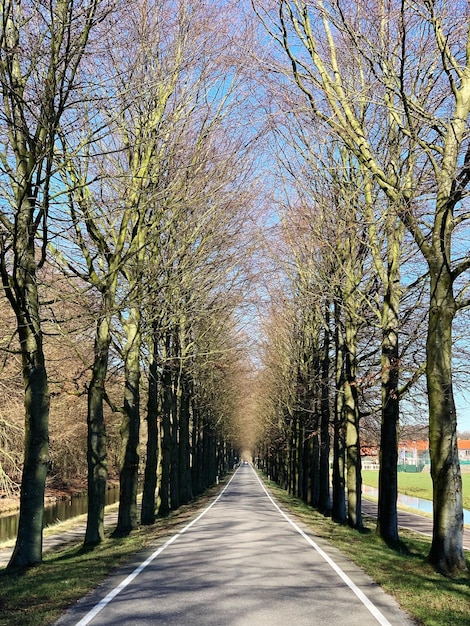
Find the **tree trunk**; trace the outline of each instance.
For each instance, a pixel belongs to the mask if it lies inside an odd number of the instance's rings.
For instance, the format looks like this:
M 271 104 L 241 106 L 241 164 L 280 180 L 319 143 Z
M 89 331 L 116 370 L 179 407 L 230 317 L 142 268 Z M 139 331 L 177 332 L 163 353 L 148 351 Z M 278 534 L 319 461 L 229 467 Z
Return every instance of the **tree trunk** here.
M 210 425 L 208 416 L 203 421 L 203 434 L 202 438 L 203 454 L 203 476 L 202 481 L 203 491 L 214 483 L 216 474 L 215 463 L 216 441 L 212 426 Z
M 344 407 L 344 337 L 342 329 L 341 308 L 338 302 L 335 300 L 334 310 L 335 316 L 335 354 L 336 358 L 335 367 L 335 406 L 334 429 L 333 456 L 333 465 L 332 488 L 333 495 L 332 506 L 332 517 L 334 521 L 341 523 L 346 523 L 346 511 L 345 500 L 346 496 L 345 485 L 345 430 Z
M 0 210 L 2 221 L 2 247 L 0 260 L 2 279 L 6 295 L 16 315 L 21 350 L 25 400 L 25 446 L 20 498 L 20 513 L 17 539 L 9 567 L 31 565 L 41 562 L 45 482 L 49 461 L 49 420 L 50 398 L 43 346 L 37 278 L 37 268 L 45 264 L 48 239 L 50 192 L 55 144 L 62 117 L 73 90 L 78 68 L 86 47 L 90 30 L 93 26 L 97 3 L 88 3 L 78 11 L 71 0 L 50 4 L 37 22 L 29 17 L 34 8 L 30 3 L 2 1 L 0 80 L 2 87 L 2 195 L 4 207 Z
M 110 330 L 110 316 L 106 314 L 101 316 L 98 322 L 95 340 L 95 354 L 92 377 L 88 391 L 88 411 L 87 422 L 88 426 L 87 445 L 88 480 L 88 509 L 87 524 L 84 545 L 96 545 L 104 541 L 104 515 L 107 473 L 107 441 L 103 407 L 105 388 L 105 382 L 108 366 L 109 348 L 111 339 Z
M 156 511 L 157 477 L 159 456 L 158 453 L 158 429 L 157 425 L 158 415 L 158 370 L 157 366 L 158 348 L 158 341 L 154 336 L 153 341 L 153 351 L 149 369 L 148 395 L 147 406 L 147 429 L 146 460 L 144 472 L 144 480 L 142 500 L 141 523 L 145 525 L 149 525 L 155 523 Z
M 346 337 L 345 346 L 345 369 L 344 402 L 346 425 L 346 460 L 347 482 L 347 504 L 348 524 L 353 528 L 361 529 L 362 525 L 361 500 L 361 491 L 362 487 L 359 424 L 359 413 L 356 370 L 357 325 L 352 315 L 347 315 L 345 333 Z
M 462 485 L 457 443 L 457 421 L 452 382 L 452 324 L 456 309 L 452 291 L 452 279 L 449 272 L 439 264 L 438 268 L 431 266 L 430 279 L 431 294 L 428 333 L 426 347 L 427 364 L 426 371 L 429 404 L 431 473 L 433 484 L 433 536 L 429 560 L 439 570 L 447 574 L 451 574 L 467 570 L 463 550 L 463 518 Z
M 321 394 L 320 417 L 320 448 L 319 471 L 319 497 L 318 508 L 320 512 L 325 513 L 331 511 L 330 485 L 329 467 L 330 449 L 330 410 L 329 387 L 330 365 L 330 312 L 328 303 L 325 313 L 325 323 L 326 327 L 324 333 L 323 355 L 321 365 Z
M 159 516 L 165 516 L 169 514 L 170 508 L 170 481 L 171 459 L 171 416 L 172 394 L 172 386 L 171 373 L 166 362 L 163 367 L 162 378 L 163 405 L 162 408 L 162 462 L 161 479 Z
M 300 490 L 300 496 L 304 502 L 309 503 L 310 485 L 310 469 L 311 465 L 310 440 L 308 429 L 303 426 L 301 433 L 302 448 L 301 453 L 301 469 Z
M 316 415 L 314 425 L 314 431 L 311 437 L 312 441 L 311 446 L 311 491 L 309 504 L 314 508 L 318 508 L 319 502 L 319 493 L 320 493 L 319 476 L 320 448 L 318 430 L 318 415 Z
M 201 492 L 202 457 L 201 442 L 201 419 L 200 412 L 195 403 L 193 398 L 192 405 L 193 424 L 192 431 L 192 465 L 191 469 L 192 485 L 192 490 L 194 495 L 199 495 Z
M 179 382 L 173 381 L 171 392 L 171 407 L 170 454 L 170 505 L 172 510 L 178 509 L 180 505 L 179 464 L 179 440 L 180 436 L 179 429 L 179 418 L 178 395 L 178 390 Z
M 140 348 L 141 344 L 140 323 L 140 313 L 138 308 L 132 307 L 129 313 L 129 317 L 124 324 L 127 336 L 127 341 L 124 358 L 125 373 L 124 410 L 120 431 L 121 436 L 120 491 L 120 495 L 117 526 L 114 533 L 115 536 L 125 536 L 137 527 L 138 521 L 137 503 L 140 435 Z
M 388 287 L 385 294 L 382 315 L 383 336 L 382 341 L 381 367 L 382 373 L 382 411 L 380 449 L 379 491 L 378 506 L 377 533 L 387 542 L 395 543 L 399 540 L 398 527 L 397 502 L 398 487 L 397 482 L 398 444 L 399 409 L 399 394 L 398 390 L 399 372 L 398 336 L 400 295 L 395 285 L 396 276 L 392 276 L 389 271 Z
M 294 411 L 290 424 L 289 456 L 288 469 L 288 492 L 294 495 L 298 495 L 297 488 L 297 476 L 298 472 L 297 468 L 298 462 L 298 420 L 297 411 Z
M 9 568 L 34 565 L 42 562 L 42 544 L 45 484 L 49 460 L 48 453 L 48 428 L 50 399 L 41 338 L 41 334 L 33 330 L 21 315 L 17 318 L 22 352 L 23 376 L 25 391 L 25 451 L 21 485 L 18 533 L 14 550 L 8 565 Z M 36 286 L 33 282 L 24 293 L 26 298 L 31 298 L 32 310 L 38 312 L 38 307 Z
M 191 406 L 190 384 L 186 374 L 183 374 L 181 378 L 179 408 L 180 416 L 179 420 L 180 424 L 179 457 L 179 472 L 180 500 L 181 504 L 185 504 L 193 498 L 192 491 L 190 463 L 190 404 Z
M 2 209 L 2 240 L 1 271 L 4 290 L 16 317 L 21 352 L 24 389 L 25 422 L 24 459 L 21 483 L 19 522 L 15 546 L 8 568 L 34 565 L 42 561 L 43 522 L 45 485 L 49 461 L 49 421 L 50 399 L 44 353 L 40 313 L 40 302 L 37 283 L 36 241 L 39 210 L 37 206 L 38 194 L 42 195 L 45 203 L 50 199 L 44 184 L 45 161 L 51 158 L 50 148 L 55 128 L 42 127 L 39 121 L 36 131 L 27 127 L 27 117 L 30 122 L 35 118 L 27 113 L 36 106 L 27 100 L 32 94 L 25 90 L 28 78 L 22 60 L 24 46 L 20 37 L 25 20 L 20 7 L 8 2 L 2 8 L 2 54 L 0 60 L 0 78 L 2 82 L 2 120 L 5 124 L 2 141 L 5 146 L 1 156 L 4 168 L 11 180 L 13 201 L 11 207 L 14 217 L 10 219 Z M 4 188 L 1 196 L 8 199 L 11 193 Z M 28 58 L 28 64 L 34 77 L 34 63 Z M 42 143 L 39 157 L 35 144 Z M 51 99 L 41 94 L 49 105 Z M 40 52 L 36 48 L 32 55 L 36 55 Z M 13 255 L 8 259 L 7 250 Z M 43 232 L 44 242 L 48 235 Z

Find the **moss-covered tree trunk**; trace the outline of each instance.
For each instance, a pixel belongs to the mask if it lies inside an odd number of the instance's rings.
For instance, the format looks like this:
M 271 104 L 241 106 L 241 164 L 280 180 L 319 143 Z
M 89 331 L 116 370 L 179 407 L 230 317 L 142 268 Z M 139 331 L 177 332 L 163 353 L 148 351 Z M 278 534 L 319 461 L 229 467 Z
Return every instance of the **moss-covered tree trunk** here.
M 361 469 L 360 442 L 358 393 L 356 373 L 357 365 L 357 324 L 354 316 L 347 313 L 345 329 L 345 367 L 344 396 L 344 406 L 346 425 L 346 465 L 347 487 L 347 508 L 348 524 L 354 528 L 362 528 L 361 495 L 362 484 Z
M 180 478 L 179 463 L 180 459 L 179 450 L 180 434 L 179 411 L 179 394 L 178 389 L 180 384 L 178 378 L 180 377 L 173 371 L 173 376 L 170 400 L 171 401 L 170 416 L 171 423 L 170 428 L 170 505 L 172 510 L 176 510 L 180 505 Z
M 426 346 L 427 366 L 426 371 L 430 416 L 430 447 L 431 473 L 433 484 L 433 536 L 429 559 L 439 570 L 450 574 L 467 569 L 463 551 L 463 519 L 462 482 L 457 443 L 457 421 L 452 382 L 452 322 L 455 315 L 455 303 L 452 291 L 452 278 L 446 267 L 438 264 L 431 267 L 431 295 L 428 333 Z
M 121 438 L 120 483 L 120 495 L 117 526 L 114 535 L 119 536 L 125 536 L 137 527 L 138 521 L 137 501 L 138 483 L 140 431 L 140 380 L 141 376 L 140 361 L 141 334 L 140 325 L 141 313 L 137 305 L 130 308 L 128 319 L 123 322 L 127 338 L 124 353 L 125 380 L 123 417 L 120 430 Z
M 167 516 L 171 508 L 170 491 L 171 453 L 171 443 L 172 434 L 171 429 L 173 393 L 172 384 L 172 376 L 169 364 L 166 360 L 163 365 L 161 381 L 163 402 L 162 400 L 162 461 L 159 516 Z
M 98 320 L 95 339 L 93 371 L 88 391 L 88 406 L 87 423 L 88 427 L 87 440 L 88 488 L 88 505 L 87 524 L 84 542 L 85 545 L 96 545 L 104 541 L 104 516 L 106 485 L 108 473 L 107 450 L 107 439 L 103 406 L 105 391 L 105 382 L 108 369 L 109 349 L 111 340 L 110 323 L 110 315 L 106 312 Z
M 382 314 L 382 342 L 381 355 L 382 387 L 382 412 L 380 442 L 380 460 L 377 532 L 385 541 L 394 543 L 398 541 L 398 526 L 397 503 L 398 488 L 397 482 L 398 444 L 399 410 L 399 366 L 398 337 L 400 294 L 397 285 L 397 273 L 399 274 L 398 258 L 393 272 L 394 276 L 389 274 L 388 288 L 385 293 Z
M 341 523 L 345 523 L 346 519 L 346 500 L 345 477 L 345 429 L 344 406 L 344 337 L 340 303 L 335 299 L 334 309 L 335 321 L 335 406 L 333 444 L 332 500 L 332 517 L 334 521 Z
M 298 462 L 298 411 L 293 411 L 293 413 L 290 421 L 289 440 L 289 452 L 287 468 L 288 466 L 288 493 L 297 495 Z
M 202 419 L 201 412 L 193 398 L 192 405 L 193 424 L 192 429 L 192 455 L 193 459 L 191 471 L 192 471 L 192 477 L 193 495 L 199 495 L 203 490 L 202 484 L 203 464 L 202 428 Z
M 21 346 L 25 395 L 25 451 L 21 483 L 18 531 L 15 546 L 8 567 L 29 566 L 42 562 L 42 545 L 45 485 L 49 460 L 49 443 L 48 432 L 50 399 L 42 343 L 42 336 L 39 326 L 39 307 L 37 289 L 33 276 L 28 277 L 25 273 L 21 290 L 25 298 L 23 306 L 30 314 L 25 318 L 21 311 L 17 310 L 18 327 Z
M 146 458 L 144 472 L 144 479 L 142 499 L 141 520 L 141 524 L 148 525 L 155 523 L 158 467 L 159 462 L 158 427 L 158 343 L 157 333 L 154 328 L 154 335 L 152 339 L 152 351 L 149 369 L 148 385 L 147 414 L 146 418 L 147 426 Z
M 325 325 L 321 364 L 321 386 L 320 417 L 320 448 L 319 471 L 319 495 L 318 508 L 321 513 L 328 513 L 331 509 L 330 484 L 330 470 L 329 466 L 330 454 L 330 397 L 329 393 L 330 383 L 330 306 L 328 302 L 325 311 Z
M 299 482 L 300 484 L 300 496 L 304 502 L 309 502 L 310 486 L 310 463 L 311 457 L 309 444 L 310 440 L 308 435 L 307 428 L 303 425 L 301 435 L 302 446 L 301 457 L 301 474 Z
M 202 471 L 202 484 L 203 490 L 214 484 L 217 472 L 216 459 L 216 438 L 213 427 L 210 422 L 210 416 L 206 416 L 203 420 L 202 445 L 203 452 L 202 455 L 203 460 Z
M 32 181 L 35 163 L 34 154 L 29 151 L 27 137 L 20 112 L 13 103 L 10 114 L 15 118 L 9 122 L 16 131 L 11 133 L 16 159 L 18 181 L 14 186 L 15 208 L 15 223 L 11 225 L 12 231 L 11 247 L 14 256 L 13 261 L 7 261 L 5 254 L 5 242 L 2 236 L 1 271 L 3 286 L 16 317 L 21 354 L 24 389 L 25 423 L 24 456 L 20 495 L 20 509 L 17 539 L 8 567 L 33 565 L 41 562 L 45 485 L 49 461 L 49 416 L 50 398 L 43 346 L 43 336 L 40 314 L 40 300 L 37 282 L 37 261 L 35 257 L 35 235 L 36 227 L 34 223 L 37 190 L 33 188 Z M 7 26 L 6 39 L 7 45 L 19 46 L 18 32 L 8 16 L 4 16 Z M 17 93 L 22 80 L 21 72 L 16 55 L 12 54 L 11 80 L 18 83 L 13 91 Z M 4 100 L 8 91 L 4 85 Z M 18 101 L 16 105 L 20 107 L 25 103 Z
M 320 487 L 319 480 L 320 447 L 319 435 L 318 431 L 319 423 L 318 414 L 316 410 L 313 419 L 313 432 L 311 435 L 311 468 L 310 470 L 311 480 L 310 499 L 309 504 L 314 508 L 318 508 L 319 504 Z
M 179 413 L 180 432 L 179 445 L 179 474 L 180 500 L 181 504 L 185 504 L 193 498 L 192 488 L 190 461 L 190 450 L 191 446 L 190 439 L 190 428 L 191 414 L 190 410 L 191 404 L 191 386 L 187 374 L 182 374 L 180 388 Z

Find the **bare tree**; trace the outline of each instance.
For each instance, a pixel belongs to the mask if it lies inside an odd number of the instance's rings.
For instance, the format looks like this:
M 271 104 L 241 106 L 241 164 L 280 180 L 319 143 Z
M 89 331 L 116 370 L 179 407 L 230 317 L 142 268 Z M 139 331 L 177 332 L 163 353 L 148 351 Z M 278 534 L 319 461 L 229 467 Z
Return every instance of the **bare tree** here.
M 271 22 L 268 7 L 264 13 L 268 27 L 289 60 L 291 77 L 313 115 L 331 128 L 375 180 L 415 240 L 427 264 L 430 278 L 430 298 L 426 370 L 429 406 L 431 463 L 434 493 L 434 528 L 430 559 L 437 568 L 449 574 L 466 569 L 462 546 L 463 521 L 460 470 L 457 451 L 456 418 L 451 365 L 452 347 L 452 324 L 458 310 L 468 306 L 465 277 L 469 266 L 468 260 L 458 249 L 452 250 L 455 234 L 464 228 L 468 217 L 464 200 L 469 179 L 467 151 L 470 79 L 468 69 L 468 3 L 438 3 L 428 0 L 416 3 L 380 2 L 364 5 L 340 0 L 307 2 L 281 1 Z M 395 161 L 384 160 L 383 145 L 377 138 L 381 132 L 391 133 L 400 139 L 401 149 Z M 365 99 L 382 110 L 383 130 L 371 122 L 375 117 L 361 116 Z M 369 78 L 366 89 L 354 58 L 362 59 L 361 66 L 367 67 Z
M 4 130 L 1 177 L 3 202 L 1 212 L 1 272 L 4 289 L 16 316 L 21 349 L 25 393 L 26 421 L 25 459 L 22 480 L 19 529 L 16 545 L 9 566 L 32 565 L 41 561 L 44 488 L 48 464 L 48 425 L 50 401 L 44 353 L 36 272 L 44 263 L 48 234 L 48 224 L 51 217 L 51 189 L 54 173 L 54 146 L 60 125 L 72 101 L 77 81 L 77 72 L 86 49 L 90 32 L 102 15 L 102 2 L 91 0 L 76 7 L 74 2 L 65 0 L 45 2 L 12 2 L 6 0 L 1 3 L 1 41 L 0 78 L 2 85 L 1 123 Z

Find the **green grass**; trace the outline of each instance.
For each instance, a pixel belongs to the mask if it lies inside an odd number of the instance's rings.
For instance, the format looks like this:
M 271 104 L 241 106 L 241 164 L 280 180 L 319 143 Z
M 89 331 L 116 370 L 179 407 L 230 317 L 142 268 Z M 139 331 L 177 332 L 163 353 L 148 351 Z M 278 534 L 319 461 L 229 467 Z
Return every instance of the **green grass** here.
M 425 499 L 432 500 L 432 482 L 430 474 L 426 472 L 414 473 L 398 472 L 398 489 L 400 493 Z M 470 510 L 470 473 L 462 473 L 462 480 L 463 508 Z M 362 472 L 363 484 L 378 488 L 378 471 L 367 470 Z
M 401 606 L 423 626 L 469 626 L 470 586 L 468 576 L 451 579 L 439 575 L 425 562 L 430 543 L 429 539 L 403 532 L 400 550 L 391 550 L 374 532 L 374 522 L 366 520 L 364 532 L 360 533 L 345 526 L 338 525 L 313 510 L 272 483 L 268 483 L 272 492 L 285 508 L 289 508 L 298 519 L 309 526 L 315 534 L 328 540 L 367 572 L 388 592 L 394 595 Z M 87 552 L 79 544 L 51 553 L 45 553 L 43 565 L 11 573 L 0 571 L 0 626 L 46 626 L 52 624 L 71 605 L 101 583 L 109 573 L 130 560 L 136 551 L 165 541 L 168 535 L 193 518 L 197 510 L 206 505 L 223 485 L 219 485 L 194 503 L 181 508 L 166 519 L 160 520 L 153 526 L 140 528 L 127 538 L 111 539 L 108 531 L 106 542 Z

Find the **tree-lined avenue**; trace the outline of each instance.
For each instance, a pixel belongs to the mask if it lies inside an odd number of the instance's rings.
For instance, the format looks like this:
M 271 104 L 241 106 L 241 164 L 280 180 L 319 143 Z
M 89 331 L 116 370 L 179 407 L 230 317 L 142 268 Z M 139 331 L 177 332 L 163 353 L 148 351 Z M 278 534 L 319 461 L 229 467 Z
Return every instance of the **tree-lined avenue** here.
M 269 495 L 250 466 L 241 466 L 216 501 L 188 526 L 124 572 L 119 572 L 60 619 L 56 626 L 96 624 L 104 625 L 145 624 L 230 624 L 237 625 L 254 623 L 260 626 L 292 623 L 298 626 L 320 623 L 327 620 L 335 625 L 412 624 L 411 620 L 399 610 L 393 599 L 388 596 L 360 571 L 330 547 L 306 534 L 283 513 Z

